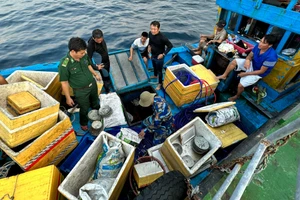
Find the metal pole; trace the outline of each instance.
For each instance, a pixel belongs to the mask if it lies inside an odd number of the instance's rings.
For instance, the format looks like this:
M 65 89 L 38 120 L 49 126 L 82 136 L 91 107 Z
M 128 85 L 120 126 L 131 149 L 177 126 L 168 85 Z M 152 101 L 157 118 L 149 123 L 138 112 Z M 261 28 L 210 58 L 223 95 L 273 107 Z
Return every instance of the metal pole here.
M 271 142 L 271 143 L 275 143 L 277 140 L 287 136 L 288 135 L 289 135 L 300 129 L 300 118 L 299 118 L 295 120 L 281 128 L 272 133 L 266 137 L 264 138 L 267 140 Z M 248 155 L 252 155 L 257 148 L 258 145 L 256 145 L 246 154 Z
M 213 198 L 212 200 L 220 200 L 221 198 L 224 194 L 227 189 L 238 173 L 242 166 L 240 163 L 237 163 L 231 172 L 227 177 L 225 181 L 224 181 L 222 185 L 216 194 Z
M 230 199 L 231 200 L 238 200 L 241 198 L 253 175 L 255 170 L 259 163 L 266 149 L 270 144 L 268 141 L 262 140 L 257 149 L 245 172 L 239 182 Z
M 296 193 L 295 198 L 296 200 L 300 200 L 300 160 L 299 162 L 298 172 L 297 181 Z
M 266 139 L 272 143 L 275 143 L 277 140 L 287 136 L 294 132 L 298 131 L 300 128 L 300 118 L 299 118 L 279 129 L 266 137 Z

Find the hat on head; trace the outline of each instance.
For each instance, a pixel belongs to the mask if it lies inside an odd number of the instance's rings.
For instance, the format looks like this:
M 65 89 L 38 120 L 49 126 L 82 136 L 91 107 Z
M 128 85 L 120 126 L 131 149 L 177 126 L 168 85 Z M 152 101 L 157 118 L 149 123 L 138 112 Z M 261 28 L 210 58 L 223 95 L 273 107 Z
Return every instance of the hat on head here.
M 152 103 L 153 101 L 153 97 L 157 94 L 155 93 L 151 93 L 147 91 L 144 91 L 140 96 L 139 105 L 143 107 L 149 107 Z
M 224 20 L 219 20 L 219 21 L 216 25 L 221 28 L 224 28 L 226 25 L 226 21 Z

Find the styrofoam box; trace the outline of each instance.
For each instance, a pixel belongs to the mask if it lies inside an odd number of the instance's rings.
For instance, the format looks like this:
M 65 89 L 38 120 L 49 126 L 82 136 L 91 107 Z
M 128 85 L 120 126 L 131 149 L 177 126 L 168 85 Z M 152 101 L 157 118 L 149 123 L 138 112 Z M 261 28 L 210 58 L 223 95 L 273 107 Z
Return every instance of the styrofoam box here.
M 166 139 L 162 146 L 160 150 L 162 155 L 166 162 L 170 170 L 171 169 L 178 170 L 186 176 L 184 177 L 191 177 L 197 174 L 203 165 L 207 163 L 208 159 L 214 159 L 213 154 L 221 147 L 222 143 L 199 117 L 197 117 L 174 133 Z M 204 137 L 208 141 L 210 146 L 210 150 L 204 155 L 200 155 L 196 153 L 192 150 L 192 145 L 193 139 L 196 135 L 200 135 Z M 190 169 L 182 158 L 184 155 L 188 155 L 192 157 L 195 163 Z M 183 151 L 181 155 L 177 152 L 173 145 L 175 143 L 180 143 L 182 147 Z
M 151 156 L 152 156 L 159 160 L 162 164 L 165 170 L 165 173 L 168 173 L 170 171 L 166 163 L 165 164 L 165 160 L 162 157 L 160 150 L 160 148 L 161 148 L 163 144 L 159 144 L 157 145 L 152 147 L 148 149 L 147 150 L 147 151 L 150 157 Z
M 88 182 L 93 175 L 96 167 L 97 159 L 99 155 L 102 151 L 103 138 L 106 136 L 109 140 L 116 140 L 121 142 L 123 150 L 126 156 L 126 159 L 117 177 L 110 190 L 108 195 L 110 199 L 118 199 L 118 198 L 126 180 L 134 160 L 134 153 L 135 149 L 134 147 L 107 133 L 102 131 L 97 137 L 93 143 L 71 171 L 60 185 L 58 189 L 65 197 L 71 200 L 78 200 L 79 193 L 79 189 Z
M 58 72 L 35 71 L 27 70 L 16 70 L 9 76 L 6 79 L 8 83 L 13 83 L 20 82 L 24 81 L 22 77 L 21 76 L 23 75 L 40 85 L 42 86 L 41 89 L 48 93 L 48 94 L 54 98 L 59 101 L 61 96 L 61 84 L 59 80 L 59 76 Z

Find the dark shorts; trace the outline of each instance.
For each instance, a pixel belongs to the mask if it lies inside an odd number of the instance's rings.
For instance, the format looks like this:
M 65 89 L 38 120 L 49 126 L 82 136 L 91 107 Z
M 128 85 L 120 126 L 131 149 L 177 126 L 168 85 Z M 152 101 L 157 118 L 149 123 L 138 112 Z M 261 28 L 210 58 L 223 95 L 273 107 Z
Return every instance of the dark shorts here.
M 141 53 L 142 58 L 144 58 L 144 57 L 148 58 L 148 54 L 147 50 Z

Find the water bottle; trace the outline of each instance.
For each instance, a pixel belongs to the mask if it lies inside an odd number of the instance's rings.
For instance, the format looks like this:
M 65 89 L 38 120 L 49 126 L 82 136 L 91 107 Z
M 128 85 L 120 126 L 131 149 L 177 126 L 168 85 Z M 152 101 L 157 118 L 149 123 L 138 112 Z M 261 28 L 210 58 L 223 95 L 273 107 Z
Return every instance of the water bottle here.
M 239 41 L 238 35 L 235 35 L 235 43 L 238 43 Z
M 229 42 L 233 42 L 233 40 L 230 34 L 228 34 L 228 40 Z

